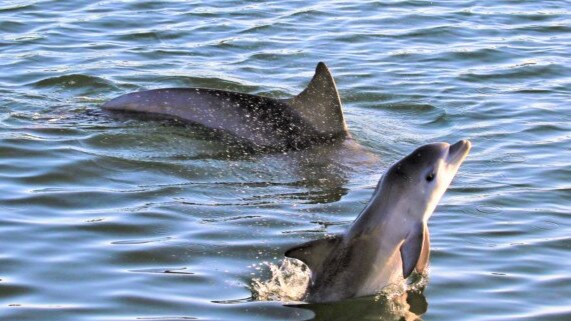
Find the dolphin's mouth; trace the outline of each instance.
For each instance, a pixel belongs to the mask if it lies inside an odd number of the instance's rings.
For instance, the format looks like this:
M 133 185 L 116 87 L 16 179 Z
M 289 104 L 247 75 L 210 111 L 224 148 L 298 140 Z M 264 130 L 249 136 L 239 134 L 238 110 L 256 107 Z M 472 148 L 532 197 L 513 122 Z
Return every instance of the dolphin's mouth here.
M 463 162 L 467 155 L 468 155 L 471 148 L 471 142 L 467 140 L 461 140 L 456 143 L 452 145 L 450 145 L 448 155 L 449 162 L 452 163 L 459 165 Z

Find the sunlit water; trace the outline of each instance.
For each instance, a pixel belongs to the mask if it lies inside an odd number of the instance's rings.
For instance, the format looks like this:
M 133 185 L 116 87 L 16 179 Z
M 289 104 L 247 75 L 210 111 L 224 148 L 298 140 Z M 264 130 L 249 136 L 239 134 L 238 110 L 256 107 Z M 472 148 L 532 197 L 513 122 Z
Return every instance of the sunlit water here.
M 311 320 L 425 319 L 430 320 L 571 320 L 571 111 L 569 107 L 571 79 L 571 3 L 567 1 L 359 1 L 354 2 L 126 1 L 80 1 L 2 0 L 0 7 L 0 320 Z M 378 296 L 328 304 L 306 305 L 256 300 L 250 288 L 255 279 L 266 280 L 272 275 L 269 266 L 279 267 L 286 248 L 346 229 L 366 203 L 385 168 L 423 143 L 438 141 L 452 142 L 470 138 L 474 148 L 430 221 L 432 250 L 430 279 L 423 295 L 414 294 L 400 304 L 388 303 Z M 318 61 L 326 61 L 336 78 L 352 137 L 379 159 L 365 163 L 331 147 L 284 154 L 245 155 L 239 147 L 226 145 L 198 128 L 161 121 L 125 118 L 103 112 L 97 106 L 112 97 L 136 90 L 166 87 L 209 87 L 284 98 L 300 92 L 308 82 Z

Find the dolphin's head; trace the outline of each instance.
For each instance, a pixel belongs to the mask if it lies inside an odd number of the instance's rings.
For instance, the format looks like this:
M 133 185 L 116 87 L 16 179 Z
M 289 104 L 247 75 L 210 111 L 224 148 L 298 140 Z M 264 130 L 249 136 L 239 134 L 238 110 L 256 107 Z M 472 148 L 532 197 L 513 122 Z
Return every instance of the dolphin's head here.
M 397 202 L 408 218 L 427 221 L 452 180 L 461 164 L 470 151 L 471 143 L 466 140 L 462 140 L 452 145 L 445 143 L 435 143 L 422 146 L 389 168 L 383 179 L 381 184 L 383 188 L 388 188 L 392 197 L 398 198 Z

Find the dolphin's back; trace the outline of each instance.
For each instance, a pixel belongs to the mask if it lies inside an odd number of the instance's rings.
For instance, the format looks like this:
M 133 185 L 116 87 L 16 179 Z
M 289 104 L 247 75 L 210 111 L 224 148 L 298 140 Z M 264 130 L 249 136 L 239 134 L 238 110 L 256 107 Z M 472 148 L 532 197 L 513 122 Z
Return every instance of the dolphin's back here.
M 211 129 L 222 130 L 239 138 L 245 139 L 259 147 L 285 146 L 290 147 L 301 143 L 299 137 L 310 138 L 316 133 L 299 117 L 290 111 L 284 103 L 274 99 L 228 91 L 198 88 L 171 88 L 167 89 L 157 89 L 127 94 L 114 99 L 103 105 L 103 109 L 151 113 L 180 119 L 201 125 Z
M 105 109 L 149 113 L 181 119 L 213 129 L 221 130 L 239 138 L 250 142 L 258 147 L 269 148 L 302 148 L 315 143 L 348 136 L 335 83 L 326 66 L 320 63 L 312 80 L 306 89 L 300 95 L 288 100 L 280 100 L 259 96 L 221 90 L 198 88 L 176 88 L 149 90 L 123 95 L 109 101 L 102 106 Z

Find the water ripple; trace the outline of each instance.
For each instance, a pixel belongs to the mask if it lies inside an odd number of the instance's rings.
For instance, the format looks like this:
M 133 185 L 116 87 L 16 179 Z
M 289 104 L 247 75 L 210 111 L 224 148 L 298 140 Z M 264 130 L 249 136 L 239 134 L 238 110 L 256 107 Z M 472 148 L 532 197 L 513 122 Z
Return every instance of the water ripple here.
M 569 57 L 570 10 L 563 1 L 490 1 L 480 2 L 374 1 L 315 3 L 272 1 L 263 2 L 101 1 L 6 0 L 0 4 L 0 95 L 0 242 L 0 315 L 7 320 L 337 320 L 414 318 L 417 313 L 425 320 L 568 320 L 571 314 L 569 269 L 564 259 L 571 249 L 568 233 L 571 167 L 567 155 L 571 151 Z M 370 297 L 328 305 L 293 307 L 253 300 L 249 286 L 253 277 L 264 276 L 263 262 L 278 264 L 286 247 L 346 229 L 366 203 L 385 168 L 417 146 L 430 141 L 472 140 L 473 150 L 430 221 L 432 242 L 431 279 L 422 298 L 392 310 Z M 99 104 L 124 92 L 163 87 L 208 87 L 285 98 L 298 94 L 312 77 L 316 61 L 325 61 L 333 72 L 342 97 L 346 118 L 353 137 L 381 158 L 372 165 L 342 160 L 343 156 L 327 150 L 284 155 L 256 155 L 202 129 L 167 121 L 116 116 L 100 111 Z

